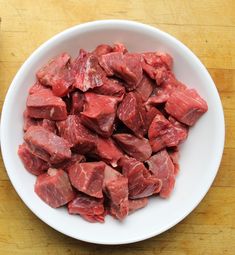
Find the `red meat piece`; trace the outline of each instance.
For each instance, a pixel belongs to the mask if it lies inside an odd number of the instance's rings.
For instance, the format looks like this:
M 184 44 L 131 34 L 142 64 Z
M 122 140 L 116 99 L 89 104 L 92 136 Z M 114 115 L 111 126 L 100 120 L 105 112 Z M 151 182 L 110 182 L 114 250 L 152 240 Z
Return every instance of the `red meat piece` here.
M 128 178 L 128 180 L 129 198 L 134 199 L 140 198 L 147 197 L 159 192 L 160 191 L 162 186 L 162 182 L 160 179 L 153 176 L 149 176 L 149 175 L 145 173 L 148 171 L 145 167 L 143 163 L 140 162 L 133 158 L 131 158 L 123 157 L 119 162 L 119 163 L 122 168 L 123 175 Z
M 68 212 L 71 214 L 78 214 L 86 220 L 92 223 L 96 222 L 100 222 L 103 223 L 104 221 L 104 214 L 105 214 L 103 202 L 103 198 L 95 198 L 79 192 L 76 196 L 72 201 L 68 203 Z
M 100 95 L 93 93 L 89 93 L 88 91 L 85 95 L 85 103 L 84 110 L 81 114 L 81 120 L 84 125 L 90 129 L 105 137 L 110 137 L 112 134 L 114 127 L 114 122 L 116 114 L 117 104 L 117 100 L 115 97 Z
M 61 97 L 66 95 L 67 94 L 70 87 L 73 83 L 74 82 L 74 78 L 72 74 L 70 69 L 71 69 L 69 61 L 70 61 L 70 56 L 66 53 L 62 53 L 62 54 L 51 60 L 48 64 L 44 66 L 38 71 L 36 75 L 39 81 L 44 85 L 51 86 L 52 88 L 53 93 L 57 96 Z
M 69 169 L 69 177 L 72 184 L 76 189 L 84 193 L 93 197 L 99 198 L 103 198 L 102 189 L 104 177 L 104 172 L 105 164 L 102 162 L 89 162 L 87 163 L 76 163 L 72 165 Z
M 146 115 L 146 133 L 147 133 L 151 123 L 152 123 L 153 120 L 156 115 L 159 114 L 161 115 L 162 114 L 156 107 L 150 106 L 148 108 L 147 106 Z
M 29 90 L 29 94 L 32 94 L 37 93 L 37 92 L 48 88 L 43 85 L 38 81 L 37 80 L 34 84 L 34 85 L 31 86 Z
M 144 208 L 146 205 L 147 207 L 148 202 L 148 198 L 141 198 L 139 199 L 132 200 L 130 199 L 128 200 L 129 214 L 133 213 L 134 212 L 139 209 Z
M 76 115 L 83 111 L 84 101 L 84 94 L 81 92 L 77 91 L 73 93 L 72 92 L 71 99 L 71 105 L 70 114 L 72 115 Z
M 178 150 L 168 150 L 168 153 L 174 165 L 174 173 L 176 176 L 179 172 L 180 168 L 179 163 L 179 159 L 180 155 Z
M 69 115 L 67 119 L 63 121 L 58 121 L 57 124 L 56 122 L 59 133 L 59 135 L 70 143 L 72 147 L 74 147 L 78 153 L 83 154 L 85 154 L 92 151 L 96 148 L 96 145 L 97 135 L 91 132 L 90 130 L 83 126 L 79 117 L 75 115 Z
M 59 97 L 53 95 L 52 91 L 48 89 L 44 89 L 34 93 L 28 96 L 26 104 L 27 106 L 28 115 L 33 118 L 43 118 L 53 120 L 63 120 L 67 118 L 67 114 L 66 105 L 64 101 Z
M 97 56 L 90 54 L 83 52 L 85 51 L 80 51 L 80 54 L 77 59 L 76 58 L 72 64 L 72 71 L 75 78 L 75 81 L 73 85 L 74 87 L 79 89 L 84 92 L 91 88 L 102 86 L 106 77 L 104 70 L 100 67 Z
M 115 97 L 117 100 L 118 101 L 122 101 L 123 98 L 125 94 L 125 89 L 123 83 L 117 80 L 113 79 L 106 79 L 103 85 L 99 87 L 92 89 L 92 92 L 99 94 L 111 96 Z
M 144 138 L 138 138 L 130 134 L 114 134 L 113 137 L 117 143 L 121 148 L 121 149 L 125 152 L 130 156 L 140 161 L 144 161 L 148 159 L 151 155 L 152 154 L 152 150 L 150 145 L 148 139 Z
M 48 162 L 53 163 L 59 163 L 63 161 L 64 160 L 69 159 L 71 158 L 71 154 L 70 147 L 67 141 L 42 127 L 38 126 L 31 126 L 24 135 L 24 139 L 27 144 L 29 147 L 31 152 L 38 157 Z
M 128 92 L 125 97 L 118 107 L 117 114 L 118 118 L 130 129 L 132 130 L 137 137 L 141 137 L 145 134 L 146 130 L 146 112 L 140 98 L 135 93 L 131 92 Z
M 23 130 L 26 131 L 27 131 L 27 129 L 31 126 L 36 126 L 41 125 L 42 121 L 40 120 L 29 117 L 27 109 L 26 109 L 23 114 L 23 120 L 24 124 L 23 125 Z
M 152 156 L 149 160 L 146 161 L 149 166 L 149 170 L 153 173 L 153 175 L 162 180 L 162 188 L 160 192 L 160 196 L 164 198 L 168 198 L 171 193 L 174 187 L 175 182 L 174 165 L 169 155 L 166 150 L 163 150 Z
M 116 179 L 108 181 L 105 186 L 105 191 L 107 195 L 110 200 L 110 214 L 114 217 L 120 220 L 122 220 L 127 216 L 129 211 L 128 204 L 128 180 L 126 177 L 120 176 L 116 178 Z
M 102 45 L 98 45 L 92 53 L 93 54 L 97 56 L 99 56 L 107 54 L 111 52 L 113 51 L 111 50 L 113 50 L 111 46 L 106 44 L 100 44 Z
M 197 120 L 201 117 L 203 113 L 205 113 L 208 109 L 207 103 L 204 101 L 194 89 L 187 89 L 183 91 L 180 91 L 177 90 L 172 93 L 167 101 L 165 108 L 167 112 L 179 121 L 187 125 L 192 126 L 194 125 Z
M 99 137 L 97 140 L 97 147 L 95 153 L 99 158 L 108 164 L 110 164 L 114 167 L 118 166 L 117 165 L 118 160 L 123 156 L 123 154 L 119 148 L 115 145 L 114 141 L 110 138 L 106 139 L 106 138 Z
M 113 52 L 120 52 L 124 53 L 124 54 L 128 52 L 124 44 L 117 42 L 119 43 L 115 43 L 113 47 Z
M 106 72 L 108 76 L 116 75 L 118 77 L 122 79 L 126 82 L 126 88 L 129 92 L 130 91 L 135 89 L 142 78 L 142 74 L 141 57 L 139 54 L 131 53 L 133 54 L 127 53 L 125 55 L 121 52 L 114 52 L 104 55 L 102 55 L 99 60 L 100 64 L 104 69 Z
M 42 174 L 38 176 L 36 181 L 35 188 L 35 193 L 46 203 L 52 207 L 55 208 L 65 205 L 73 199 L 75 195 L 69 180 L 67 173 L 60 169 L 56 169 L 50 168 L 47 173 Z
M 174 125 L 169 121 L 161 114 L 157 114 L 154 118 L 150 126 L 148 131 L 148 135 L 151 147 L 152 147 L 153 152 L 156 152 L 166 147 L 171 147 L 176 146 L 187 138 L 188 131 L 187 128 L 183 127 L 176 126 Z
M 57 130 L 55 121 L 50 120 L 46 119 L 43 119 L 41 126 L 47 130 L 56 134 Z
M 23 144 L 19 146 L 18 150 L 18 154 L 24 166 L 30 173 L 35 175 L 39 175 L 45 172 L 49 167 L 49 166 L 48 162 L 46 162 L 32 154 L 29 149 L 27 145 L 28 144 L 23 143 Z
M 154 88 L 154 81 L 145 75 L 143 75 L 143 77 L 139 84 L 138 85 L 135 91 L 141 98 L 143 102 L 146 102 L 152 93 Z
M 103 190 L 104 190 L 108 182 L 110 182 L 110 181 L 118 179 L 121 175 L 122 177 L 122 174 L 111 167 L 109 165 L 105 164 L 104 175 Z

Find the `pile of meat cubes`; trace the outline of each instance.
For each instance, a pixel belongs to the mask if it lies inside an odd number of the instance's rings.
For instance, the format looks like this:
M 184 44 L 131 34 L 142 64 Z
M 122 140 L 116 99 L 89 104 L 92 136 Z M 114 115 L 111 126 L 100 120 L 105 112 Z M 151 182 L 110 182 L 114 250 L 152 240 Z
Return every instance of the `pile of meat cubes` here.
M 53 59 L 36 73 L 37 81 L 29 90 L 24 115 L 24 143 L 19 146 L 18 154 L 27 170 L 37 176 L 35 187 L 35 191 L 40 198 L 51 207 L 55 208 L 67 205 L 69 214 L 77 214 L 90 222 L 104 222 L 104 218 L 108 214 L 119 220 L 123 220 L 127 215 L 147 205 L 149 196 L 159 196 L 166 199 L 172 192 L 179 169 L 178 161 L 179 157 L 178 145 L 187 138 L 189 127 L 194 125 L 201 115 L 207 111 L 207 104 L 194 89 L 187 88 L 184 84 L 177 80 L 172 70 L 173 60 L 171 56 L 161 52 L 129 53 L 124 44 L 118 43 L 111 46 L 103 44 L 98 46 L 94 51 L 90 52 L 81 49 L 77 58 L 73 59 L 65 52 Z

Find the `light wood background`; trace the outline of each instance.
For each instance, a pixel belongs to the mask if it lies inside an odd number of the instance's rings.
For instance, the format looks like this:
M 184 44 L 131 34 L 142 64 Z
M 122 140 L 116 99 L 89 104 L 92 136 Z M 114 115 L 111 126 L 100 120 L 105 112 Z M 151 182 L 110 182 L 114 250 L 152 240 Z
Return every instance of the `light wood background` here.
M 104 246 L 85 243 L 65 236 L 49 227 L 37 218 L 22 202 L 14 190 L 7 176 L 2 160 L 0 160 L 0 255 L 15 254 L 82 254 L 86 255 L 95 254 L 138 254 L 142 255 L 161 254 L 181 255 L 186 254 L 214 254 L 235 254 L 235 0 L 229 0 L 155 0 L 120 0 L 116 1 L 106 0 L 99 1 L 85 0 L 75 1 L 7 0 L 0 0 L 0 15 L 1 19 L 0 36 L 0 105 L 1 109 L 8 88 L 14 76 L 21 65 L 32 52 L 42 43 L 57 33 L 69 27 L 83 22 L 100 19 L 114 18 L 129 19 L 146 23 L 166 31 L 175 36 L 191 48 L 207 67 L 216 84 L 223 103 L 226 121 L 226 140 L 224 153 L 220 169 L 211 189 L 201 203 L 189 216 L 176 226 L 163 234 L 145 241 L 133 244 L 120 246 Z

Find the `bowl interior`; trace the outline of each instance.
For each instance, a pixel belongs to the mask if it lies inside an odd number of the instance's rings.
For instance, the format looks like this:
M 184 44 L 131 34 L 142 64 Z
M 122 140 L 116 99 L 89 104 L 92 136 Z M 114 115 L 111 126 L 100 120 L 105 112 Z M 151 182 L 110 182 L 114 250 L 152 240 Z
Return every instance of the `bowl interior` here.
M 201 200 L 210 186 L 216 174 L 222 154 L 224 138 L 224 122 L 221 104 L 216 88 L 207 71 L 196 57 L 181 43 L 167 34 L 151 27 L 133 22 L 121 21 L 101 21 L 78 26 L 68 30 L 51 39 L 34 52 L 22 67 L 13 81 L 7 95 L 4 105 L 2 116 L 2 129 L 1 135 L 3 156 L 8 174 L 16 190 L 25 203 L 35 214 L 49 225 L 63 233 L 78 239 L 96 243 L 111 244 L 128 243 L 145 239 L 164 231 L 183 219 Z M 52 209 L 39 199 L 33 191 L 35 181 L 35 177 L 29 174 L 24 168 L 17 154 L 18 145 L 22 143 L 23 139 L 22 127 L 23 123 L 22 118 L 28 90 L 35 80 L 35 72 L 52 57 L 64 51 L 70 53 L 73 57 L 77 55 L 80 48 L 90 50 L 102 43 L 111 43 L 120 41 L 124 43 L 130 51 L 138 52 L 156 50 L 168 52 L 174 59 L 174 70 L 177 78 L 189 86 L 196 89 L 207 102 L 209 107 L 208 111 L 190 131 L 187 141 L 181 146 L 180 171 L 177 177 L 174 191 L 169 199 L 152 198 L 148 206 L 131 215 L 121 223 L 107 216 L 105 224 L 89 224 L 78 216 L 70 216 L 64 208 Z

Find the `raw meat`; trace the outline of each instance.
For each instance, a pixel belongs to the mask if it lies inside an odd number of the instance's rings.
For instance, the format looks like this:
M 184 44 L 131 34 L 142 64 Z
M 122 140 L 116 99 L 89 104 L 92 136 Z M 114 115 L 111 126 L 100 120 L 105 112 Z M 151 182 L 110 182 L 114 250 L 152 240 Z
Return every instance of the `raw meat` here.
M 30 87 L 29 92 L 29 94 L 33 94 L 38 92 L 39 91 L 46 89 L 47 87 L 43 85 L 38 81 L 37 81 Z
M 112 134 L 114 127 L 114 122 L 116 114 L 117 104 L 117 99 L 114 97 L 106 96 L 88 92 L 86 93 L 85 94 L 85 105 L 84 110 L 81 114 L 81 120 L 84 125 L 104 137 L 110 137 Z
M 135 91 L 141 98 L 143 102 L 146 102 L 152 93 L 154 88 L 154 81 L 145 75 L 143 75 L 143 77 L 139 84 L 138 85 Z
M 65 205 L 73 199 L 75 195 L 69 180 L 67 173 L 60 169 L 56 169 L 50 168 L 47 173 L 42 174 L 39 176 L 37 178 L 35 186 L 35 191 L 38 196 L 46 203 L 52 207 L 55 208 Z
M 196 122 L 208 109 L 207 103 L 202 99 L 194 89 L 187 89 L 183 91 L 181 91 L 177 90 L 173 92 L 167 101 L 165 108 L 167 112 L 179 121 L 187 125 L 192 126 L 196 123 Z
M 84 95 L 83 93 L 79 91 L 74 91 L 76 92 L 72 93 L 71 98 L 71 105 L 70 114 L 72 115 L 76 115 L 83 111 L 84 101 Z
M 24 139 L 28 146 L 31 152 L 31 153 L 44 160 L 51 163 L 59 163 L 63 161 L 64 160 L 69 159 L 71 158 L 71 154 L 70 147 L 67 141 L 42 127 L 38 126 L 31 126 L 26 132 L 24 135 Z
M 76 189 L 84 193 L 93 197 L 100 198 L 104 197 L 103 196 L 102 189 L 104 177 L 104 172 L 105 164 L 102 162 L 89 162 L 85 163 L 76 163 L 72 165 L 69 169 L 69 177 L 72 184 Z
M 39 175 L 43 173 L 47 170 L 48 170 L 49 166 L 48 162 L 45 161 L 37 157 L 31 153 L 26 143 L 21 144 L 18 149 L 18 154 L 21 159 L 24 166 L 30 173 L 35 175 Z
M 102 45 L 98 45 L 92 53 L 93 54 L 97 56 L 99 56 L 107 54 L 113 51 L 112 47 L 110 45 L 104 44 L 100 44 Z
M 125 46 L 125 45 L 119 42 L 117 43 L 115 43 L 113 47 L 113 52 L 120 52 L 124 53 L 124 54 L 128 52 L 128 51 Z
M 139 199 L 132 200 L 130 199 L 128 200 L 129 214 L 133 213 L 134 212 L 139 209 L 144 208 L 146 205 L 147 207 L 148 202 L 148 198 L 141 198 Z
M 112 136 L 124 152 L 128 154 L 130 156 L 140 161 L 144 161 L 148 159 L 151 155 L 152 154 L 152 150 L 150 145 L 148 139 L 144 138 L 138 138 L 130 134 L 126 134 L 122 133 L 124 134 L 116 134 Z

